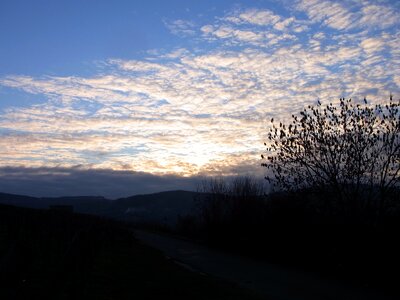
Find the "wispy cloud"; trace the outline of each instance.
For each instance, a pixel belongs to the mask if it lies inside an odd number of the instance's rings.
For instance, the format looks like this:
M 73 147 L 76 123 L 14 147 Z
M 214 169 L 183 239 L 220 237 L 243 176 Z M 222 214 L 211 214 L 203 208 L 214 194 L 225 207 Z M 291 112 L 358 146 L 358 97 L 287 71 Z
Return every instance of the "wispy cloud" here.
M 311 21 L 315 22 L 319 22 L 326 26 L 343 31 L 363 28 L 376 29 L 384 29 L 393 26 L 397 24 L 400 16 L 399 11 L 394 7 L 384 1 L 359 1 L 349 0 L 341 1 L 319 0 L 298 0 L 295 8 L 305 12 Z
M 229 15 L 223 18 L 223 20 L 231 22 L 237 24 L 242 24 L 246 23 L 254 25 L 264 26 L 269 25 L 273 25 L 280 21 L 281 17 L 270 10 L 264 9 L 248 9 L 241 12 L 236 11 Z
M 327 26 L 337 29 L 341 30 L 348 29 L 353 27 L 353 22 L 355 17 L 352 12 L 347 9 L 344 5 L 339 2 L 330 1 L 310 0 L 299 0 L 296 8 L 305 11 L 311 21 L 320 22 Z
M 171 33 L 181 36 L 191 36 L 195 34 L 196 33 L 195 29 L 195 25 L 194 22 L 187 20 L 183 20 L 179 19 L 177 20 L 169 21 L 165 20 L 164 23 Z
M 384 29 L 395 25 L 400 26 L 398 25 L 400 15 L 399 11 L 387 5 L 383 5 L 369 2 L 366 2 L 367 4 L 361 8 L 361 15 L 358 24 L 359 27 L 375 28 Z

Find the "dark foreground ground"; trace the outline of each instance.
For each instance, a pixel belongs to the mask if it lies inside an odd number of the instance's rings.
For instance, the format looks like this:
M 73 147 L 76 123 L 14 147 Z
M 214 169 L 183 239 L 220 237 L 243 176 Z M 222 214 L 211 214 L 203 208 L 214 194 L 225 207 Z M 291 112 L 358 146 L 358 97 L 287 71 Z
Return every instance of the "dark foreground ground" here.
M 254 291 L 266 299 L 295 300 L 385 300 L 399 299 L 387 291 L 366 286 L 324 277 L 313 272 L 309 272 L 274 264 L 240 255 L 224 252 L 196 243 L 169 235 L 136 229 L 135 233 L 138 239 L 151 246 L 161 250 L 168 256 L 194 271 L 213 275 L 238 284 Z
M 189 271 L 166 258 L 158 251 L 139 243 L 128 229 L 121 224 L 96 217 L 62 212 L 26 209 L 0 205 L 0 300 L 15 299 L 172 299 L 261 299 L 251 292 L 230 283 Z

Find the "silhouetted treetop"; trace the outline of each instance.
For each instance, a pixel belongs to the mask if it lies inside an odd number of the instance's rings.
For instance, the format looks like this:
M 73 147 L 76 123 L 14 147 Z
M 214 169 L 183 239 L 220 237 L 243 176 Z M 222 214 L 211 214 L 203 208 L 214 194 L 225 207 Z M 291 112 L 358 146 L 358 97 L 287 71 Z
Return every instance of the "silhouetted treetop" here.
M 293 115 L 290 123 L 277 125 L 271 120 L 266 147 L 266 155 L 261 156 L 267 161 L 261 164 L 269 170 L 266 179 L 279 189 L 292 190 L 314 188 L 330 189 L 340 199 L 350 199 L 355 200 L 368 197 L 380 199 L 381 205 L 385 204 L 386 195 L 394 190 L 398 191 L 400 180 L 400 101 L 394 102 L 392 96 L 386 104 L 369 105 L 365 98 L 363 104 L 355 104 L 350 100 L 341 99 L 338 105 L 333 104 L 309 106 L 297 115 Z

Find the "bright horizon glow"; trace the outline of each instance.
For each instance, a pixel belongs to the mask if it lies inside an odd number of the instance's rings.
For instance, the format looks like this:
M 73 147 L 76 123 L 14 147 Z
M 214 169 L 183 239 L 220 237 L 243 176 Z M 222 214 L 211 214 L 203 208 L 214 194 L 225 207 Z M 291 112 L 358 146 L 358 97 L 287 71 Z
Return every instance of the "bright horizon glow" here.
M 146 4 L 139 4 L 134 1 L 92 2 L 67 1 L 59 6 L 48 1 L 40 1 L 33 7 L 26 1 L 3 1 L 0 5 L 0 41 L 2 45 L 0 52 L 0 167 L 40 167 L 125 170 L 155 174 L 174 174 L 179 176 L 261 174 L 260 155 L 264 150 L 267 122 L 271 118 L 283 120 L 310 104 L 331 102 L 343 97 L 359 100 L 365 97 L 373 102 L 387 100 L 390 93 L 400 98 L 400 5 L 398 1 L 331 1 L 325 0 L 273 1 L 222 1 L 217 4 L 211 1 L 150 1 Z

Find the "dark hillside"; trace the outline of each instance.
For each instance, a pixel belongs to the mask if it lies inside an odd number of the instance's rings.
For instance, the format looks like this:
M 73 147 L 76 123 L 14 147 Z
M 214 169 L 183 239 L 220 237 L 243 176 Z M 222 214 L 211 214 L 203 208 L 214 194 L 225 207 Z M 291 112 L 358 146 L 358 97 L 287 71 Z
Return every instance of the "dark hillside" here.
M 44 197 L 42 198 L 26 196 L 16 195 L 12 194 L 0 193 L 0 203 L 5 204 L 16 206 L 31 208 L 46 209 L 53 205 L 70 205 L 74 206 L 75 211 L 85 213 L 100 214 L 108 210 L 111 205 L 111 201 L 106 199 L 102 197 L 84 196 L 76 197 L 60 197 L 54 198 Z
M 126 198 L 111 200 L 101 197 L 92 197 L 88 196 L 76 197 L 40 198 L 0 193 L 0 203 L 16 206 L 41 209 L 45 209 L 55 205 L 66 205 L 73 206 L 74 212 L 103 216 L 118 220 L 139 223 L 158 223 L 171 226 L 175 225 L 179 216 L 183 216 L 189 214 L 195 209 L 198 193 L 183 191 L 169 191 L 159 193 L 144 195 L 137 195 Z
M 5 204 L 24 207 L 35 208 L 47 208 L 47 207 L 43 201 L 39 198 L 27 196 L 10 194 L 4 193 L 0 193 L 0 203 Z
M 134 222 L 155 222 L 167 225 L 175 225 L 179 216 L 184 216 L 193 212 L 196 208 L 199 193 L 184 191 L 170 191 L 144 195 L 138 195 L 126 198 L 117 199 L 113 204 L 112 217 L 122 220 Z

